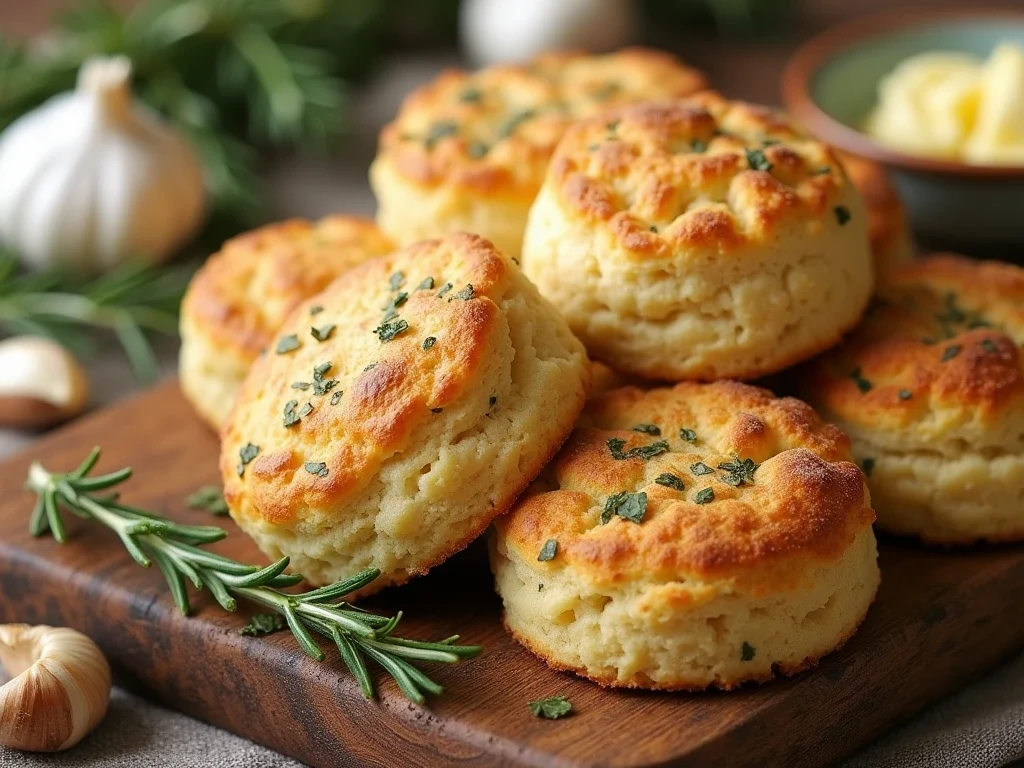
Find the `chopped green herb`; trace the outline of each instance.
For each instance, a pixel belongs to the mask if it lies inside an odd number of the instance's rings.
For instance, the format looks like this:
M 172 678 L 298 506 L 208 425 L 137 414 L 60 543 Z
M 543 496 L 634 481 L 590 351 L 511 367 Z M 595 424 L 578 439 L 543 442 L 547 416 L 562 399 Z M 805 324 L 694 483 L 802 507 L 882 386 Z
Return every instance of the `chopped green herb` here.
M 967 324 L 967 329 L 972 329 L 992 327 L 991 323 L 983 318 L 976 316 L 969 320 Z
M 442 121 L 432 125 L 428 131 L 424 139 L 424 145 L 428 150 L 433 149 L 437 142 L 444 138 L 455 135 L 458 131 L 458 125 L 450 121 Z
M 684 483 L 680 477 L 670 473 L 662 473 L 655 479 L 655 483 L 679 491 L 684 491 L 685 487 Z
M 714 470 L 709 466 L 703 462 L 696 462 L 690 466 L 691 473 L 698 476 L 714 474 Z
M 212 485 L 207 485 L 200 488 L 185 498 L 185 503 L 188 508 L 203 510 L 213 515 L 220 516 L 228 515 L 229 510 L 220 487 Z
M 325 477 L 329 474 L 329 470 L 328 470 L 325 462 L 304 462 L 304 468 L 308 473 L 316 475 L 320 477 Z
M 488 401 L 489 407 L 493 407 L 496 403 L 498 398 L 494 395 L 490 396 Z
M 773 167 L 773 165 L 768 159 L 762 149 L 745 149 L 746 159 L 750 168 L 754 170 L 769 172 Z
M 409 326 L 408 322 L 403 319 L 390 319 L 379 326 L 372 331 L 377 334 L 382 343 L 387 343 L 408 330 Z
M 830 166 L 822 166 L 811 171 L 809 176 L 816 176 L 828 174 L 832 171 Z
M 714 501 L 715 497 L 714 490 L 709 487 L 700 490 L 695 494 L 694 501 L 698 504 L 706 504 Z
M 734 461 L 719 463 L 718 468 L 723 470 L 728 473 L 721 479 L 725 484 L 735 487 L 739 487 L 745 484 L 753 484 L 754 480 L 754 474 L 759 466 L 752 459 L 748 458 L 742 460 L 737 456 L 734 455 Z
M 316 341 L 322 342 L 328 339 L 336 328 L 336 324 L 330 324 L 319 327 L 311 327 L 311 334 Z
M 449 301 L 458 300 L 468 301 L 473 298 L 475 292 L 472 284 L 467 284 L 466 287 L 461 290 L 449 299 Z
M 873 386 L 872 382 L 862 376 L 862 372 L 860 367 L 856 367 L 850 374 L 850 376 L 861 393 L 866 393 L 872 390 Z
M 343 391 L 340 390 L 333 393 L 330 400 L 330 405 L 334 406 L 337 405 L 343 395 Z
M 555 720 L 569 715 L 573 712 L 573 707 L 570 701 L 564 696 L 554 696 L 531 702 L 527 705 L 534 716 L 544 719 Z
M 634 493 L 623 491 L 609 496 L 606 500 L 600 520 L 601 524 L 607 524 L 613 516 L 617 515 L 638 524 L 642 521 L 646 511 L 648 498 L 645 492 Z
M 998 352 L 998 348 L 996 344 L 990 339 L 985 339 L 981 341 L 981 347 L 987 352 L 993 354 Z
M 383 309 L 385 310 L 385 315 L 383 319 L 385 322 L 395 317 L 397 313 L 397 309 L 405 304 L 408 299 L 408 293 L 403 291 L 397 294 Z
M 957 306 L 957 297 L 955 293 L 950 292 L 945 294 L 944 301 L 944 308 L 943 312 L 936 315 L 936 319 L 943 323 L 947 323 L 956 324 L 965 322 L 967 318 L 967 313 Z
M 314 395 L 324 396 L 331 391 L 340 381 L 336 379 L 330 379 L 328 380 L 318 379 L 313 382 Z
M 741 661 L 747 662 L 753 660 L 757 650 L 747 642 L 743 641 L 741 649 Z
M 848 207 L 840 205 L 834 208 L 835 217 L 839 225 L 843 226 L 849 222 L 851 218 L 851 214 Z
M 242 635 L 256 637 L 267 635 L 285 629 L 287 625 L 283 616 L 279 614 L 258 613 L 253 615 L 248 624 L 238 631 Z
M 458 97 L 459 101 L 467 103 L 474 103 L 478 102 L 482 99 L 483 93 L 479 89 L 470 87 L 461 92 Z
M 481 141 L 472 141 L 467 147 L 467 155 L 473 159 L 480 159 L 484 157 L 488 154 L 490 147 L 485 143 Z
M 961 345 L 951 345 L 946 347 L 941 358 L 941 362 L 946 362 L 956 357 L 961 350 Z
M 307 401 L 298 412 L 299 419 L 303 418 L 313 411 L 313 407 L 311 403 Z
M 521 123 L 533 118 L 536 114 L 534 109 L 528 109 L 514 115 L 507 121 L 502 126 L 499 130 L 498 134 L 500 138 L 507 138 L 515 132 Z
M 685 428 L 681 428 L 679 431 L 679 438 L 687 442 L 694 443 L 697 441 L 697 435 L 695 431 L 691 429 Z
M 707 150 L 708 144 L 702 140 L 696 139 L 691 142 L 691 148 L 694 153 L 702 153 Z
M 376 362 L 372 363 L 371 363 L 364 367 L 363 372 L 366 372 L 376 367 L 377 363 Z
M 324 309 L 322 305 L 314 305 L 309 309 L 310 316 L 314 316 L 320 313 Z
M 644 460 L 648 460 L 656 456 L 669 451 L 670 447 L 667 441 L 657 441 L 648 445 L 635 447 L 627 451 L 623 451 L 626 441 L 620 438 L 609 438 L 606 443 L 610 451 L 613 458 L 617 460 L 625 460 L 635 458 L 640 458 Z
M 428 290 L 434 288 L 434 277 L 428 276 L 418 285 L 416 290 L 420 291 L 423 290 Z
M 654 225 L 649 226 L 649 231 L 653 233 L 658 233 L 658 227 Z
M 780 143 L 779 139 L 765 138 L 762 142 L 763 147 L 768 147 Z
M 404 272 L 398 271 L 389 277 L 389 286 L 392 291 L 397 291 L 404 285 L 405 279 Z
M 255 445 L 250 442 L 241 448 L 239 452 L 241 462 L 237 465 L 236 470 L 239 477 L 243 476 L 245 466 L 255 459 L 260 449 Z
M 298 404 L 298 400 L 290 400 L 285 405 L 283 413 L 284 417 L 283 424 L 284 427 L 290 427 L 298 423 L 300 419 L 296 411 Z
M 610 133 L 616 132 L 620 123 L 620 120 L 615 120 L 607 123 L 606 128 Z
M 275 350 L 277 354 L 284 354 L 298 349 L 301 345 L 297 335 L 291 334 L 280 339 Z
M 633 427 L 631 431 L 657 436 L 661 436 L 661 429 L 655 425 L 643 423 L 645 424 L 639 424 Z
M 453 284 L 449 282 L 442 287 L 437 294 L 437 298 L 442 298 L 453 288 Z
M 540 551 L 537 558 L 538 561 L 550 561 L 557 555 L 557 541 L 554 539 L 548 539 L 543 546 Z
M 900 400 L 904 401 L 908 400 L 912 398 L 912 394 L 909 390 L 905 389 L 900 389 L 898 392 L 898 396 Z
M 424 339 L 422 346 L 422 350 L 429 350 L 435 345 L 436 341 L 436 337 L 430 336 Z
M 311 385 L 307 382 L 300 381 L 296 381 L 291 384 L 291 388 L 293 389 L 305 391 L 309 389 Z
M 866 476 L 871 476 L 873 470 L 875 466 L 876 462 L 874 458 L 867 457 L 863 459 L 861 464 L 863 471 Z
M 332 368 L 332 364 L 329 360 L 314 367 L 313 372 L 313 380 L 322 380 L 324 375 Z

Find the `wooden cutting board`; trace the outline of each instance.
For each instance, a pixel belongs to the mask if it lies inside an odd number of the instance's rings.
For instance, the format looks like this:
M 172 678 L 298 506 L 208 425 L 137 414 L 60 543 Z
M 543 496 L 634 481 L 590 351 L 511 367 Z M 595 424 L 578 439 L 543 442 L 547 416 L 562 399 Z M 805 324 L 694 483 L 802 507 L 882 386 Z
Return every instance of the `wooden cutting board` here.
M 567 674 L 553 672 L 505 636 L 484 553 L 477 545 L 424 578 L 368 601 L 370 608 L 405 611 L 402 632 L 411 638 L 438 639 L 459 632 L 466 642 L 483 644 L 484 655 L 454 667 L 435 665 L 429 671 L 447 690 L 427 708 L 410 703 L 383 677 L 378 701 L 365 702 L 335 654 L 320 664 L 302 655 L 288 632 L 257 639 L 239 635 L 249 609 L 228 615 L 204 596 L 196 596 L 194 617 L 179 615 L 158 572 L 134 565 L 109 531 L 72 517 L 67 523 L 72 540 L 64 545 L 26 533 L 33 497 L 21 488 L 30 461 L 36 457 L 52 470 L 71 469 L 98 443 L 105 451 L 97 472 L 132 465 L 137 473 L 124 487 L 126 501 L 188 522 L 224 524 L 232 534 L 213 548 L 241 560 L 265 562 L 253 544 L 227 519 L 185 509 L 182 498 L 203 484 L 217 482 L 217 440 L 197 421 L 172 381 L 45 437 L 0 468 L 0 621 L 68 625 L 89 634 L 103 647 L 122 682 L 169 706 L 315 766 L 364 765 L 608 765 L 820 765 L 839 759 L 1024 646 L 1024 547 L 979 548 L 953 554 L 884 540 L 881 547 L 882 587 L 863 627 L 843 650 L 826 658 L 818 668 L 791 679 L 729 693 L 661 694 L 605 690 Z M 557 693 L 571 697 L 578 714 L 558 722 L 535 719 L 526 702 Z

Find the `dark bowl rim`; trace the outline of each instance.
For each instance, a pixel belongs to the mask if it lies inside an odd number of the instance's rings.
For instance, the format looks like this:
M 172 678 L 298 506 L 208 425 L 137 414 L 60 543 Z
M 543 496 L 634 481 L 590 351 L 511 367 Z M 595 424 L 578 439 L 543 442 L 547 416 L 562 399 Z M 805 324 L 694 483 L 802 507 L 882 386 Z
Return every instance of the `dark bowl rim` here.
M 1024 166 L 984 165 L 937 159 L 900 152 L 880 145 L 865 134 L 834 119 L 821 109 L 810 95 L 808 83 L 826 61 L 863 43 L 889 34 L 903 28 L 924 26 L 934 22 L 967 17 L 975 20 L 1010 19 L 1024 23 L 1024 8 L 991 6 L 967 8 L 900 9 L 880 12 L 841 23 L 816 35 L 797 48 L 784 67 L 782 77 L 782 95 L 786 108 L 809 130 L 823 140 L 843 150 L 896 168 L 927 173 L 979 178 L 1024 178 Z

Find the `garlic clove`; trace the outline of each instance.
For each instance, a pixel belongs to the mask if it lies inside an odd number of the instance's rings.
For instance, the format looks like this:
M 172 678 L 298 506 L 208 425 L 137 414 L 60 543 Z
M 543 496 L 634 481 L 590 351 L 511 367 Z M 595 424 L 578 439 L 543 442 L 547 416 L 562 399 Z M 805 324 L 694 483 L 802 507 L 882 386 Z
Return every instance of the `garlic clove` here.
M 108 662 L 94 642 L 83 634 L 67 628 L 9 624 L 0 626 L 0 664 L 13 678 L 0 688 L 0 745 L 23 750 L 49 752 L 67 749 L 76 744 L 97 726 L 106 714 L 111 686 L 111 672 Z
M 89 390 L 86 375 L 80 363 L 63 347 L 54 341 L 40 337 L 22 336 L 0 341 L 0 425 L 23 428 L 38 428 L 57 423 L 81 412 L 88 402 Z

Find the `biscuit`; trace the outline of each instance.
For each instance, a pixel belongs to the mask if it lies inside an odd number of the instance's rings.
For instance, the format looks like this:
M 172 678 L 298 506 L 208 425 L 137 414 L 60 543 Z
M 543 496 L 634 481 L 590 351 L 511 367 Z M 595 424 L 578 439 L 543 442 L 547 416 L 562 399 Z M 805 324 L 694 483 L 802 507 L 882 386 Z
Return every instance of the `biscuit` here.
M 395 121 L 382 130 L 378 156 L 370 169 L 370 180 L 379 203 L 378 222 L 401 245 L 462 230 L 483 234 L 512 257 L 519 254 L 528 210 L 541 185 L 552 151 L 571 120 L 626 102 L 687 95 L 705 87 L 705 77 L 668 54 L 636 48 L 605 55 L 566 53 L 544 55 L 523 66 L 500 65 L 473 72 L 450 70 L 407 97 Z
M 195 275 L 182 302 L 181 319 L 180 383 L 183 392 L 201 416 L 215 429 L 224 424 L 240 384 L 259 353 L 269 345 L 282 322 L 298 304 L 326 287 L 331 281 L 357 263 L 393 250 L 395 246 L 367 219 L 333 215 L 316 222 L 296 219 L 268 225 L 229 240 Z
M 982 262 L 941 254 L 900 267 L 881 280 L 876 298 L 863 323 L 844 344 L 807 366 L 802 385 L 809 401 L 851 436 L 853 452 L 868 476 L 880 529 L 941 544 L 965 544 L 980 539 L 992 541 L 1024 540 L 1024 371 L 1021 350 L 1024 340 L 1024 268 L 996 262 Z
M 835 344 L 859 318 L 870 297 L 873 279 L 864 206 L 828 146 L 799 134 L 782 115 L 708 92 L 683 100 L 627 106 L 610 115 L 582 121 L 570 128 L 556 151 L 544 185 L 530 213 L 522 259 L 524 272 L 563 313 L 592 356 L 623 372 L 660 380 L 754 378 L 785 368 Z
M 466 545 L 511 504 L 557 450 L 573 427 L 589 387 L 589 366 L 585 351 L 554 308 L 541 297 L 512 261 L 476 235 L 457 234 L 362 263 L 297 309 L 279 330 L 272 345 L 247 376 L 222 437 L 221 467 L 230 514 L 270 558 L 290 556 L 293 567 L 315 584 L 334 582 L 373 566 L 382 572 L 375 589 L 423 573 Z
M 690 383 L 645 391 L 627 386 L 589 401 L 578 426 L 556 459 L 508 515 L 496 520 L 490 556 L 508 628 L 517 639 L 554 668 L 573 671 L 606 686 L 693 690 L 711 686 L 728 689 L 748 681 L 768 681 L 775 673 L 796 674 L 845 642 L 861 623 L 880 583 L 872 511 L 862 473 L 849 460 L 849 441 L 838 429 L 822 423 L 807 404 L 738 382 Z
M 892 268 L 913 261 L 916 251 L 907 215 L 899 195 L 891 183 L 883 167 L 877 162 L 851 154 L 835 150 L 850 180 L 857 189 L 864 201 L 867 215 L 869 236 L 876 274 L 881 274 Z

